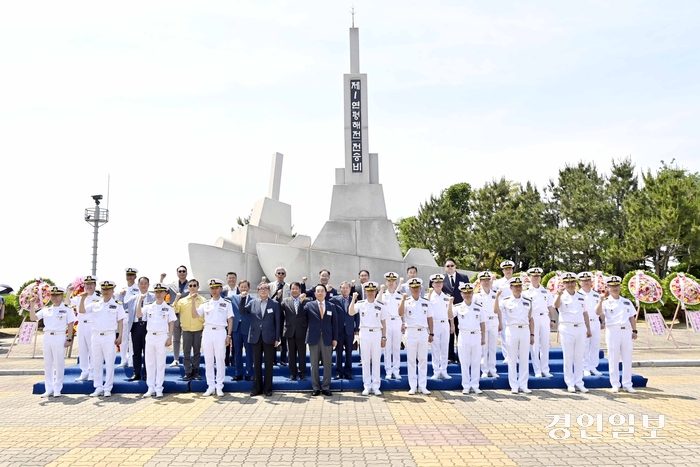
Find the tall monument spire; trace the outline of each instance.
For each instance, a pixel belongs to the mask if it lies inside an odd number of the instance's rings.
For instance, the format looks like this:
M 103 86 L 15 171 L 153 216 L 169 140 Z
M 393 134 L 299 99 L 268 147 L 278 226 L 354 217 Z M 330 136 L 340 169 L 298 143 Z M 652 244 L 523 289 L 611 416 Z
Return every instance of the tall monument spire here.
M 342 177 L 335 177 L 343 184 L 363 184 L 378 183 L 377 177 L 372 176 L 372 168 L 373 164 L 370 160 L 368 148 L 367 75 L 360 72 L 359 47 L 359 28 L 354 28 L 354 10 L 353 13 L 353 27 L 349 28 L 350 50 L 350 73 L 344 75 L 345 153 L 345 166 Z

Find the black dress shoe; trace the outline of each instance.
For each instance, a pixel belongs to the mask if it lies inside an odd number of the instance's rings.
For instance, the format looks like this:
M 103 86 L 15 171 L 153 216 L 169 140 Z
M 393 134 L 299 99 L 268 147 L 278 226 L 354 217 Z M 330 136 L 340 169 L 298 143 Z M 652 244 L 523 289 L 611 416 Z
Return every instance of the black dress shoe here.
M 193 379 L 199 381 L 203 380 L 202 379 L 201 375 L 198 373 L 194 375 L 193 374 Z
M 280 362 L 280 365 L 285 367 L 289 365 L 285 362 Z
M 332 392 L 329 390 L 322 390 L 322 394 L 326 396 L 332 396 Z
M 132 377 L 128 378 L 128 381 L 138 381 L 142 380 L 142 379 L 140 375 L 133 375 Z
M 272 391 L 267 391 L 266 393 L 265 391 L 265 396 L 267 397 L 271 397 L 272 395 Z
M 192 375 L 190 374 L 189 374 L 182 377 L 181 380 L 186 381 L 190 381 L 194 379 Z
M 340 375 L 335 375 L 337 376 L 333 377 L 333 380 L 338 380 L 342 379 L 342 376 Z
M 239 381 L 243 380 L 243 376 L 241 375 L 236 376 L 232 377 L 232 381 Z
M 245 381 L 252 381 L 253 379 L 253 377 L 251 376 L 246 376 L 244 377 Z
M 355 379 L 353 375 L 346 375 L 346 379 L 350 380 L 354 380 Z
M 319 390 L 315 390 L 312 392 L 312 396 L 319 396 L 321 393 L 321 391 Z
M 307 377 L 305 375 L 301 375 L 299 379 L 302 381 L 307 381 Z
M 454 360 L 448 360 L 448 364 L 454 364 L 455 363 Z
M 254 391 L 256 392 L 252 392 L 251 391 L 250 396 L 253 397 L 263 394 L 262 391 Z

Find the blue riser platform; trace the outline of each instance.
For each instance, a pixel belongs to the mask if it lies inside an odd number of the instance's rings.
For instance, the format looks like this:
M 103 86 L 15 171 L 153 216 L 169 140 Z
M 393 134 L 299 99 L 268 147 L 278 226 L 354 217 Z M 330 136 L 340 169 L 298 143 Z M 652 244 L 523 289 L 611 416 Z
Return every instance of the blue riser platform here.
M 199 372 L 204 380 L 187 382 L 180 379 L 185 374 L 182 365 L 176 368 L 166 367 L 166 375 L 164 385 L 164 393 L 191 392 L 204 392 L 207 387 L 203 357 Z M 565 389 L 561 349 L 550 350 L 550 368 L 553 378 L 535 378 L 530 364 L 530 376 L 528 385 L 532 389 Z M 275 366 L 273 372 L 273 389 L 283 391 L 310 391 L 312 388 L 310 380 L 310 366 L 307 355 L 307 381 L 287 381 L 289 374 L 289 367 Z M 133 368 L 115 368 L 113 393 L 145 393 L 147 388 L 145 381 L 130 382 L 126 380 L 133 375 Z M 94 390 L 92 382 L 73 382 L 80 373 L 79 367 L 75 365 L 65 369 L 63 394 L 89 394 Z M 354 391 L 363 389 L 362 378 L 362 367 L 358 366 L 359 354 L 356 350 L 353 354 L 353 364 L 352 373 L 355 380 L 331 380 L 331 390 L 343 390 Z M 448 365 L 448 373 L 453 378 L 448 380 L 428 380 L 428 390 L 461 390 L 461 366 L 457 364 Z M 381 390 L 409 390 L 407 375 L 406 352 L 402 351 L 400 368 L 401 380 L 386 380 L 382 362 L 381 369 L 382 381 Z M 480 389 L 509 389 L 507 374 L 507 365 L 497 363 L 498 378 L 480 378 Z M 584 383 L 587 388 L 610 388 L 607 359 L 601 358 L 598 369 L 603 372 L 603 376 L 584 377 Z M 250 392 L 252 388 L 252 381 L 231 381 L 231 377 L 235 375 L 235 369 L 227 366 L 224 392 Z M 647 379 L 633 374 L 633 383 L 635 387 L 646 387 Z M 45 391 L 44 382 L 34 384 L 33 393 L 40 394 Z M 428 379 L 432 374 L 432 364 L 428 363 Z M 335 377 L 335 356 L 331 371 Z M 170 353 L 167 360 L 169 364 L 174 359 Z M 503 362 L 499 351 L 498 359 Z M 325 369 L 321 368 L 321 376 Z

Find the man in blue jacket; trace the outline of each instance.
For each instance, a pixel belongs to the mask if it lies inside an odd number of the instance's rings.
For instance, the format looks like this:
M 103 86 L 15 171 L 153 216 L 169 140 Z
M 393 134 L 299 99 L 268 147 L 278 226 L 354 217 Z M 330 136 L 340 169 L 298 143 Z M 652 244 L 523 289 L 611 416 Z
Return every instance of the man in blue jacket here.
M 270 284 L 262 282 L 257 288 L 259 298 L 250 301 L 241 309 L 241 313 L 250 315 L 250 327 L 248 335 L 248 341 L 253 347 L 253 387 L 251 397 L 263 394 L 268 397 L 272 395 L 272 385 L 273 369 L 275 358 L 275 348 L 279 345 L 281 336 L 281 322 L 279 305 L 273 298 L 269 296 Z M 263 377 L 263 358 L 265 372 Z M 248 295 L 242 292 L 241 297 Z
M 250 285 L 247 280 L 242 280 L 238 287 L 242 295 L 230 294 L 228 298 L 231 300 L 234 314 L 233 325 L 233 350 L 236 373 L 232 380 L 239 381 L 245 378 L 247 382 L 253 380 L 253 351 L 252 346 L 248 341 L 248 337 L 250 326 L 250 315 L 240 312 L 252 298 L 247 296 Z M 242 353 L 245 347 L 245 369 Z
M 332 349 L 337 345 L 338 333 L 338 327 L 336 307 L 326 300 L 327 293 L 326 286 L 320 284 L 315 287 L 315 300 L 307 303 L 303 308 L 302 313 L 308 324 L 306 342 L 309 346 L 311 366 L 311 379 L 313 391 L 312 395 L 317 396 L 322 393 L 327 396 L 331 395 L 330 387 L 332 368 Z M 323 382 L 320 381 L 319 368 L 319 356 L 322 361 L 324 368 Z
M 352 349 L 354 338 L 359 332 L 360 315 L 350 316 L 348 310 L 351 300 L 350 294 L 351 288 L 351 284 L 346 281 L 340 284 L 341 295 L 331 298 L 330 301 L 334 305 L 337 314 L 338 330 L 338 344 L 336 347 L 336 373 L 335 380 L 344 379 L 351 380 L 355 378 L 352 374 Z M 343 359 L 343 350 L 345 353 L 345 359 Z

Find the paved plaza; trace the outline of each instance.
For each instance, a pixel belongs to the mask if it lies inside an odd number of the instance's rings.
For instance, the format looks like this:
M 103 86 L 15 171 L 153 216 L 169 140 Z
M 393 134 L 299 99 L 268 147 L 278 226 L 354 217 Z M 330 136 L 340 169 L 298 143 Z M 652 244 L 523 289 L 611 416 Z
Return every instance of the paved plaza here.
M 700 368 L 639 368 L 635 371 L 649 378 L 649 386 L 636 394 L 610 394 L 608 390 L 592 390 L 587 394 L 569 394 L 560 390 L 539 390 L 530 395 L 512 396 L 509 391 L 493 390 L 478 396 L 436 391 L 428 396 L 409 396 L 404 392 L 384 392 L 383 396 L 364 397 L 354 392 L 334 393 L 332 397 L 312 397 L 305 393 L 276 393 L 270 398 L 252 398 L 242 394 L 227 394 L 222 399 L 193 393 L 167 395 L 161 400 L 130 395 L 116 395 L 109 399 L 69 396 L 46 400 L 31 394 L 31 387 L 41 376 L 0 376 L 0 403 L 5 414 L 0 432 L 0 466 L 50 465 L 55 466 L 120 465 L 156 466 L 244 464 L 248 466 L 335 465 L 444 466 L 448 465 L 507 466 L 590 465 L 600 466 L 631 465 L 697 466 L 700 462 Z M 657 420 L 660 413 L 665 416 L 665 426 L 656 433 L 662 439 L 645 439 L 653 434 L 642 426 L 644 415 Z M 550 437 L 552 428 L 565 428 L 565 414 L 570 414 L 570 437 L 561 440 Z M 629 429 L 629 414 L 634 414 L 634 434 L 627 439 L 615 439 L 612 430 Z M 576 417 L 584 416 L 583 424 L 593 423 L 586 433 L 599 439 L 582 439 Z M 625 416 L 625 426 L 613 427 L 608 417 L 618 414 Z M 602 431 L 596 432 L 596 415 L 602 415 Z M 561 416 L 557 425 L 549 429 L 554 414 Z M 561 438 L 566 433 L 559 429 L 553 436 Z M 659 425 L 653 420 L 646 425 Z

